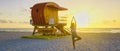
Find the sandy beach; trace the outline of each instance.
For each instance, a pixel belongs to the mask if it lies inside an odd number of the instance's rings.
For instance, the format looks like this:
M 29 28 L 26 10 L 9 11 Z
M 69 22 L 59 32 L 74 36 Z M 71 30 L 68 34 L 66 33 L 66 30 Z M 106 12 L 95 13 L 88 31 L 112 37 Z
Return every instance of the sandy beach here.
M 30 32 L 0 32 L 0 51 L 120 51 L 120 33 L 83 33 L 79 34 L 82 38 L 82 40 L 76 42 L 76 49 L 73 49 L 72 45 L 71 36 L 67 36 L 62 38 L 56 39 L 47 40 L 43 39 L 26 39 L 20 37 L 24 35 L 29 35 L 32 33 Z

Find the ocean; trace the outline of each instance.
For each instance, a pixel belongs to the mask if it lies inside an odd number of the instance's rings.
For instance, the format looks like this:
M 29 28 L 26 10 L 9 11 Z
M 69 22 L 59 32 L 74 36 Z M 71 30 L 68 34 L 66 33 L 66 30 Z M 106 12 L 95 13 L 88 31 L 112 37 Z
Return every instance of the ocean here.
M 77 29 L 77 32 L 80 33 L 120 33 L 120 28 L 81 28 Z M 0 28 L 0 32 L 32 32 L 33 30 L 33 28 Z
M 79 27 L 78 32 L 87 33 L 120 33 L 120 28 L 80 28 Z
M 33 28 L 0 28 L 0 32 L 32 32 L 33 30 Z

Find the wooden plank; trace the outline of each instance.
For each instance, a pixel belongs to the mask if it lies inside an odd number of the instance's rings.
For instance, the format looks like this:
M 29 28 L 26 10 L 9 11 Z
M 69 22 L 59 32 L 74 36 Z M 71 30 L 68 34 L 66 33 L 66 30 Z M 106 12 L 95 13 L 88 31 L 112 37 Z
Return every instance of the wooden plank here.
M 38 28 L 38 32 L 47 31 L 51 32 L 55 32 L 57 30 L 53 28 Z

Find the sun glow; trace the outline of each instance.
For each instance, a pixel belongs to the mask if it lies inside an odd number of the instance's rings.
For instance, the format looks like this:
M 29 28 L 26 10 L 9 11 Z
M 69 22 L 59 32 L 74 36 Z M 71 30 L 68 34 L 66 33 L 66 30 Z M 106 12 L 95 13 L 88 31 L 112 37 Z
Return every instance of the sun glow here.
M 81 13 L 77 13 L 75 16 L 78 28 L 79 27 L 84 27 L 88 26 L 89 22 L 89 18 L 90 18 L 89 14 L 86 12 L 79 12 Z

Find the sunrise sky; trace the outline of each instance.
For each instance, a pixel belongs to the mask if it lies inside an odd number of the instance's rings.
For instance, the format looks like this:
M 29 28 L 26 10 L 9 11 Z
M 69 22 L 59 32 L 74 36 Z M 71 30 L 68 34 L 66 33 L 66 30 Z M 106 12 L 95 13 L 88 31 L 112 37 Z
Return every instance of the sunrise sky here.
M 29 23 L 30 15 L 31 17 L 30 12 L 30 6 L 31 8 L 34 4 L 42 2 L 46 2 L 51 1 L 49 2 L 54 2 L 63 7 L 68 8 L 68 11 L 63 12 L 59 12 L 59 16 L 64 16 L 68 17 L 69 23 L 72 16 L 76 16 L 75 17 L 77 21 L 78 26 L 84 28 L 84 27 L 87 28 L 120 28 L 120 23 L 119 25 L 120 21 L 120 0 L 0 0 L 0 28 L 11 28 L 13 27 L 17 28 L 32 27 Z M 23 25 L 25 26 L 22 26 Z

